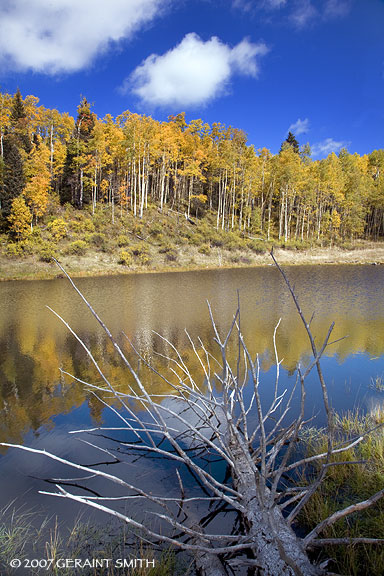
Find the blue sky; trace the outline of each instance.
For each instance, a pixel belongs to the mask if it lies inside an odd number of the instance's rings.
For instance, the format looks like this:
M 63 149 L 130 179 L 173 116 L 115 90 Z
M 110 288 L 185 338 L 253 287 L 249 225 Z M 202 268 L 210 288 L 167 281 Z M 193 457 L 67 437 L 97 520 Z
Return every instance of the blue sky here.
M 101 118 L 108 112 L 115 116 L 126 110 L 149 115 L 163 121 L 171 114 L 185 111 L 187 119 L 202 118 L 208 123 L 219 122 L 243 129 L 257 149 L 264 146 L 277 153 L 290 128 L 301 144 L 310 142 L 315 159 L 344 147 L 361 155 L 384 146 L 384 0 L 0 0 L 0 90 L 13 93 L 19 87 L 23 95 L 32 94 L 38 96 L 42 105 L 75 114 L 82 95 L 94 104 L 93 109 Z

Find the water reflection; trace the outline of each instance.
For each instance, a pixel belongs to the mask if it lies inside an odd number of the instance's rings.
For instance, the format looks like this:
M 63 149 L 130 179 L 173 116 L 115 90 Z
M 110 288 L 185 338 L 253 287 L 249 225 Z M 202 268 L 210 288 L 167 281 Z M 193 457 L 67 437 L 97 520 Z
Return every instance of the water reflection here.
M 280 276 L 274 267 L 249 270 L 227 270 L 102 278 L 77 280 L 77 284 L 117 337 L 123 332 L 149 360 L 158 352 L 165 353 L 168 347 L 152 331 L 160 333 L 177 347 L 193 372 L 198 369 L 198 360 L 191 350 L 184 330 L 187 329 L 192 338 L 199 336 L 206 342 L 213 342 L 206 301 L 210 301 L 219 329 L 224 332 L 230 325 L 236 306 L 238 289 L 241 302 L 241 327 L 252 355 L 259 353 L 262 359 L 262 367 L 266 372 L 274 363 L 272 340 L 273 330 L 279 318 L 283 319 L 278 332 L 277 344 L 283 367 L 288 375 L 311 354 L 307 337 Z M 53 281 L 5 283 L 0 285 L 1 301 L 8 304 L 0 308 L 0 441 L 21 442 L 27 432 L 48 425 L 56 415 L 69 413 L 87 401 L 92 420 L 101 423 L 103 406 L 93 395 L 87 395 L 81 386 L 60 375 L 59 367 L 82 379 L 97 382 L 100 378 L 81 347 L 46 306 L 51 306 L 64 318 L 88 345 L 113 382 L 124 387 L 128 377 L 122 364 L 114 358 L 111 344 L 66 280 L 60 279 Z M 350 388 L 350 404 L 375 395 L 376 391 L 369 390 L 370 379 L 383 374 L 384 327 L 383 268 L 370 266 L 337 267 L 304 267 L 287 269 L 308 319 L 314 312 L 313 329 L 319 342 L 325 335 L 331 322 L 335 321 L 334 340 L 349 336 L 329 347 L 325 364 L 330 387 L 334 392 L 334 406 L 344 407 L 347 402 L 345 391 Z M 167 385 L 146 372 L 146 379 L 161 393 L 167 393 Z M 127 350 L 129 343 L 119 336 Z

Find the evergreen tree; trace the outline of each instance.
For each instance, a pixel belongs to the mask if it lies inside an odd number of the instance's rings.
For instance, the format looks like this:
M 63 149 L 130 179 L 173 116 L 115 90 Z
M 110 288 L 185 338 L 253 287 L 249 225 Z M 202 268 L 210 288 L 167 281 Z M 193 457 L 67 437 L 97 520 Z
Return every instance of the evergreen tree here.
M 72 138 L 68 144 L 63 176 L 63 184 L 60 193 L 60 199 L 62 203 L 70 202 L 77 207 L 82 208 L 83 204 L 88 204 L 91 198 L 91 194 L 85 180 L 84 175 L 90 156 L 89 144 L 92 137 L 95 124 L 95 115 L 91 112 L 89 103 L 84 97 L 78 108 L 78 114 Z
M 4 217 L 8 217 L 11 210 L 12 201 L 21 194 L 25 183 L 23 171 L 23 163 L 19 149 L 17 145 L 17 140 L 13 134 L 8 134 L 4 137 L 3 144 L 3 168 L 2 185 L 0 189 L 0 196 L 1 212 Z
M 84 96 L 77 110 L 78 114 L 75 126 L 75 133 L 78 138 L 83 141 L 87 142 L 91 138 L 95 123 L 95 114 L 91 112 L 90 108 L 90 104 Z
M 10 118 L 11 127 L 14 134 L 17 139 L 17 143 L 19 147 L 23 149 L 28 155 L 32 148 L 30 139 L 28 134 L 27 123 L 27 116 L 21 94 L 18 88 L 13 98 L 11 111 Z
M 18 88 L 13 98 L 10 119 L 12 126 L 17 126 L 21 121 L 25 120 L 26 116 L 25 108 L 19 88 Z
M 298 141 L 294 135 L 290 130 L 286 139 L 283 143 L 282 143 L 280 151 L 281 151 L 288 145 L 292 147 L 295 153 L 299 154 L 300 150 Z

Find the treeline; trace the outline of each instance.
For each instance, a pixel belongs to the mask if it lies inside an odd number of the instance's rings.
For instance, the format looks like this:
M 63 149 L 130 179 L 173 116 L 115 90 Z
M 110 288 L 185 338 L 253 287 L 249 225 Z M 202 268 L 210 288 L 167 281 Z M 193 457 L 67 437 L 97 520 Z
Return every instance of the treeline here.
M 114 119 L 108 114 L 103 120 L 96 117 L 85 97 L 80 104 L 76 120 L 67 114 L 39 106 L 38 98 L 29 95 L 25 100 L 18 91 L 14 95 L 0 94 L 0 196 L 2 229 L 20 241 L 46 214 L 49 206 L 69 203 L 80 211 L 86 207 L 93 212 L 101 205 L 109 205 L 114 220 L 116 207 L 141 219 L 149 205 L 156 204 L 161 211 L 167 206 L 192 218 L 201 218 L 207 210 L 215 213 L 216 228 L 287 241 L 326 240 L 332 241 L 361 238 L 378 239 L 384 234 L 384 149 L 376 150 L 368 155 L 351 154 L 345 150 L 321 160 L 312 160 L 309 145 L 300 148 L 292 134 L 275 156 L 266 148 L 256 150 L 248 144 L 246 134 L 241 130 L 216 123 L 211 126 L 198 119 L 187 123 L 183 113 L 170 117 L 166 123 L 127 111 Z

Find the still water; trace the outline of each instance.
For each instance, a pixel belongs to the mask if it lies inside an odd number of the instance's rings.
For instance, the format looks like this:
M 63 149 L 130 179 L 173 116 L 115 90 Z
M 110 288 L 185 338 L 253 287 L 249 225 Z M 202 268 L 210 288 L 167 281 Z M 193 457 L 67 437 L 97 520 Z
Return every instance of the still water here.
M 73 457 L 78 462 L 89 463 L 92 459 L 88 448 L 66 434 L 69 430 L 108 423 L 110 416 L 104 405 L 71 378 L 61 376 L 60 368 L 84 380 L 95 383 L 100 380 L 80 345 L 47 306 L 53 308 L 86 343 L 116 385 L 123 386 L 127 375 L 122 365 L 115 359 L 109 342 L 84 304 L 64 278 L 51 281 L 11 282 L 0 285 L 0 441 L 47 449 L 63 457 Z M 271 379 L 275 364 L 272 336 L 278 320 L 282 319 L 277 335 L 277 346 L 282 369 L 282 382 L 294 378 L 295 367 L 309 360 L 310 346 L 288 291 L 275 267 L 259 268 L 80 279 L 75 282 L 113 333 L 128 350 L 129 344 L 122 334 L 126 334 L 145 357 L 151 359 L 158 352 L 164 353 L 166 347 L 156 334 L 161 334 L 176 346 L 193 372 L 197 367 L 184 330 L 195 340 L 199 335 L 213 353 L 212 334 L 206 301 L 210 302 L 219 330 L 224 333 L 230 326 L 239 296 L 241 307 L 241 328 L 252 356 L 260 355 L 263 379 Z M 308 320 L 313 314 L 312 329 L 318 343 L 323 339 L 331 322 L 336 322 L 332 340 L 338 341 L 328 347 L 323 358 L 323 365 L 333 407 L 339 411 L 357 408 L 363 411 L 373 410 L 384 402 L 384 266 L 349 266 L 307 267 L 286 268 Z M 13 449 L 3 450 L 0 456 L 0 509 L 15 498 L 16 504 L 50 513 L 54 512 L 69 520 L 74 514 L 66 503 L 37 495 L 38 489 L 46 489 L 41 479 L 60 475 L 63 471 L 54 462 Z M 321 413 L 321 398 L 318 384 L 313 376 L 308 393 L 312 413 Z M 148 464 L 130 470 L 133 475 L 150 476 L 154 472 Z M 157 393 L 167 393 L 165 385 L 149 382 Z

